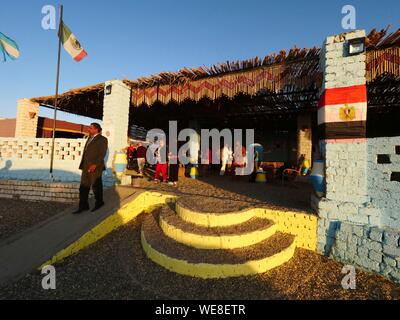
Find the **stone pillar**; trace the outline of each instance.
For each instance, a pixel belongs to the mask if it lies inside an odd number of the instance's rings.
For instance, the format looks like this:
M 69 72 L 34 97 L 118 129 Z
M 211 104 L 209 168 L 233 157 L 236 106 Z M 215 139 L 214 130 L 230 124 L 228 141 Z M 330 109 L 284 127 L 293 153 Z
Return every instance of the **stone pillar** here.
M 103 107 L 103 135 L 107 137 L 109 146 L 109 151 L 106 165 L 109 169 L 112 167 L 113 159 L 115 152 L 119 152 L 127 146 L 128 132 L 131 92 L 131 88 L 119 80 L 105 82 L 105 93 Z
M 312 158 L 312 136 L 311 119 L 311 115 L 306 114 L 304 115 L 298 115 L 297 122 L 297 159 L 299 159 L 303 153 L 305 155 L 305 159 L 311 162 Z
M 334 258 L 346 264 L 357 266 L 368 271 L 375 271 L 400 283 L 399 263 L 395 264 L 400 258 L 400 231 L 390 228 L 382 228 L 381 220 L 384 215 L 384 211 L 376 200 L 380 194 L 391 195 L 379 181 L 372 190 L 368 188 L 368 181 L 375 181 L 374 177 L 388 181 L 387 172 L 381 165 L 377 164 L 376 153 L 368 155 L 368 149 L 376 150 L 373 146 L 374 142 L 366 140 L 367 95 L 365 74 L 366 64 L 366 53 L 350 56 L 346 55 L 347 40 L 365 37 L 365 31 L 356 31 L 326 38 L 321 55 L 321 65 L 323 69 L 324 85 L 322 89 L 318 113 L 319 134 L 321 141 L 322 154 L 325 160 L 326 188 L 326 196 L 320 200 L 313 199 L 318 211 L 318 251 Z M 383 176 L 378 174 L 381 167 L 386 172 Z
M 39 104 L 32 101 L 28 99 L 18 99 L 17 109 L 16 126 L 15 133 L 15 137 L 27 137 L 36 138 L 37 132 L 38 121 L 39 111 Z
M 327 38 L 323 45 L 320 61 L 323 74 L 323 83 L 318 110 L 318 124 L 321 152 L 325 161 L 326 193 L 325 197 L 314 202 L 320 216 L 319 225 L 319 250 L 329 254 L 329 248 L 335 240 L 335 235 L 340 224 L 379 225 L 379 210 L 372 207 L 367 187 L 367 162 L 368 164 L 366 133 L 367 99 L 365 71 L 366 67 L 366 53 L 350 56 L 346 55 L 347 42 L 352 39 L 365 37 L 365 30 L 341 34 Z
M 324 80 L 319 104 L 318 115 L 319 134 L 322 141 L 322 151 L 326 161 L 326 198 L 338 201 L 349 201 L 359 204 L 368 202 L 366 170 L 367 166 L 366 122 L 367 110 L 367 100 L 365 72 L 366 68 L 366 54 L 362 53 L 354 56 L 346 56 L 346 50 L 347 42 L 352 39 L 365 37 L 365 31 L 356 31 L 326 38 L 321 56 L 321 63 L 324 68 L 323 73 Z

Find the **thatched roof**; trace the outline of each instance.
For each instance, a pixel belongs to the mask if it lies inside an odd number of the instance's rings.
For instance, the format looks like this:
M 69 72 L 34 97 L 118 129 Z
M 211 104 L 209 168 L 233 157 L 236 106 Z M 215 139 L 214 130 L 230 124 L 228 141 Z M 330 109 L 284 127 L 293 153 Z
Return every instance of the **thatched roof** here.
M 382 49 L 389 47 L 394 47 L 392 46 L 400 45 L 400 28 L 395 31 L 391 33 L 387 33 L 391 27 L 391 25 L 389 25 L 386 29 L 382 29 L 382 30 L 378 32 L 375 28 L 371 30 L 371 31 L 366 38 L 366 42 L 367 50 Z
M 245 60 L 229 61 L 223 63 L 215 64 L 210 67 L 204 66 L 193 68 L 189 68 L 185 67 L 177 72 L 164 72 L 151 76 L 138 78 L 137 80 L 131 81 L 126 81 L 134 88 L 145 88 L 162 85 L 169 85 L 186 83 L 192 81 L 234 73 L 279 64 L 311 60 L 319 57 L 320 49 L 316 47 L 309 49 L 304 48 L 300 49 L 295 46 L 288 51 L 282 49 L 277 55 L 275 52 L 262 58 L 257 57 Z
M 266 89 L 274 92 L 307 90 L 320 86 L 322 78 L 319 68 L 320 48 L 302 49 L 294 47 L 288 53 L 282 49 L 278 55 L 274 53 L 262 59 L 258 57 L 244 61 L 228 62 L 207 67 L 193 68 L 185 68 L 175 73 L 163 73 L 129 82 L 132 88 L 132 105 L 137 106 L 144 104 L 151 105 L 157 101 L 166 104 L 173 101 L 179 104 L 188 99 L 198 101 L 204 98 L 214 100 L 224 96 L 232 98 L 241 93 L 254 95 L 262 89 Z
M 103 113 L 104 84 L 105 83 L 100 83 L 94 85 L 73 89 L 59 95 L 58 102 L 58 110 L 97 119 L 102 119 Z M 31 100 L 40 104 L 43 106 L 54 107 L 55 95 L 31 98 Z
M 194 68 L 184 68 L 176 72 L 164 72 L 132 81 L 124 79 L 125 83 L 132 87 L 132 106 L 151 105 L 157 101 L 166 104 L 173 101 L 179 104 L 188 99 L 195 101 L 199 101 L 204 98 L 214 100 L 224 96 L 232 98 L 241 93 L 252 96 L 261 90 L 266 90 L 272 93 L 299 92 L 313 90 L 321 85 L 322 75 L 319 69 L 319 61 L 320 49 L 316 47 L 309 49 L 295 47 L 287 51 L 282 49 L 278 54 L 273 53 L 262 58 L 257 57 L 240 61 L 229 61 L 213 65 L 209 67 L 205 66 Z M 400 29 L 389 34 L 390 26 L 380 31 L 373 29 L 366 38 L 367 52 L 367 81 L 371 82 L 388 73 L 400 77 L 399 57 Z M 104 83 L 67 91 L 59 96 L 58 105 L 60 110 L 94 118 L 101 119 L 104 93 Z M 32 100 L 45 105 L 54 106 L 54 96 L 33 98 Z

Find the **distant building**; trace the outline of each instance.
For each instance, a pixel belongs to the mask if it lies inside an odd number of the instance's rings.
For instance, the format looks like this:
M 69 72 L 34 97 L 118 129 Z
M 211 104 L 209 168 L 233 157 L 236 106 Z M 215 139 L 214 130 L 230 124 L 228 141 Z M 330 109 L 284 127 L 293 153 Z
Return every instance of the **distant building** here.
M 16 118 L 13 119 L 0 118 L 0 137 L 15 137 Z
M 89 126 L 84 125 L 70 122 L 57 120 L 56 123 L 56 138 L 82 138 L 88 135 L 88 130 Z M 37 138 L 52 138 L 53 126 L 54 121 L 55 120 L 43 117 L 39 117 L 37 127 Z M 16 118 L 11 118 L 7 119 L 3 118 L 0 118 L 0 137 L 15 137 L 16 122 Z

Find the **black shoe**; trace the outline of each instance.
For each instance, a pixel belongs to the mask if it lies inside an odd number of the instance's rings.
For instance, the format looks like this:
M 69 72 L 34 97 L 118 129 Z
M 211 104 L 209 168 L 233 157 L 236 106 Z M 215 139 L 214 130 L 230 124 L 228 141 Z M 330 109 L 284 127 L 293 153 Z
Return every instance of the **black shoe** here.
M 80 208 L 72 213 L 73 214 L 79 214 L 84 212 L 90 209 L 89 208 L 89 207 L 85 208 Z
M 102 202 L 100 203 L 95 205 L 95 206 L 91 211 L 91 212 L 95 212 L 96 211 L 102 207 L 104 206 L 104 202 Z

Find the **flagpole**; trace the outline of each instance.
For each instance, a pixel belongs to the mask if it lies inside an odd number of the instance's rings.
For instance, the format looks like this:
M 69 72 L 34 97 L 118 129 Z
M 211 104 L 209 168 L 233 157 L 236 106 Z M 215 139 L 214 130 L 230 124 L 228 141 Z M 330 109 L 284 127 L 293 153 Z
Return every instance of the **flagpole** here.
M 50 173 L 52 177 L 54 160 L 55 138 L 56 127 L 57 111 L 58 100 L 59 90 L 59 84 L 60 66 L 61 44 L 61 35 L 60 33 L 62 29 L 63 13 L 63 5 L 59 5 L 59 23 L 58 36 L 59 40 L 58 45 L 58 56 L 57 67 L 56 86 L 56 90 L 54 106 L 53 130 L 52 141 L 51 156 L 50 169 Z

